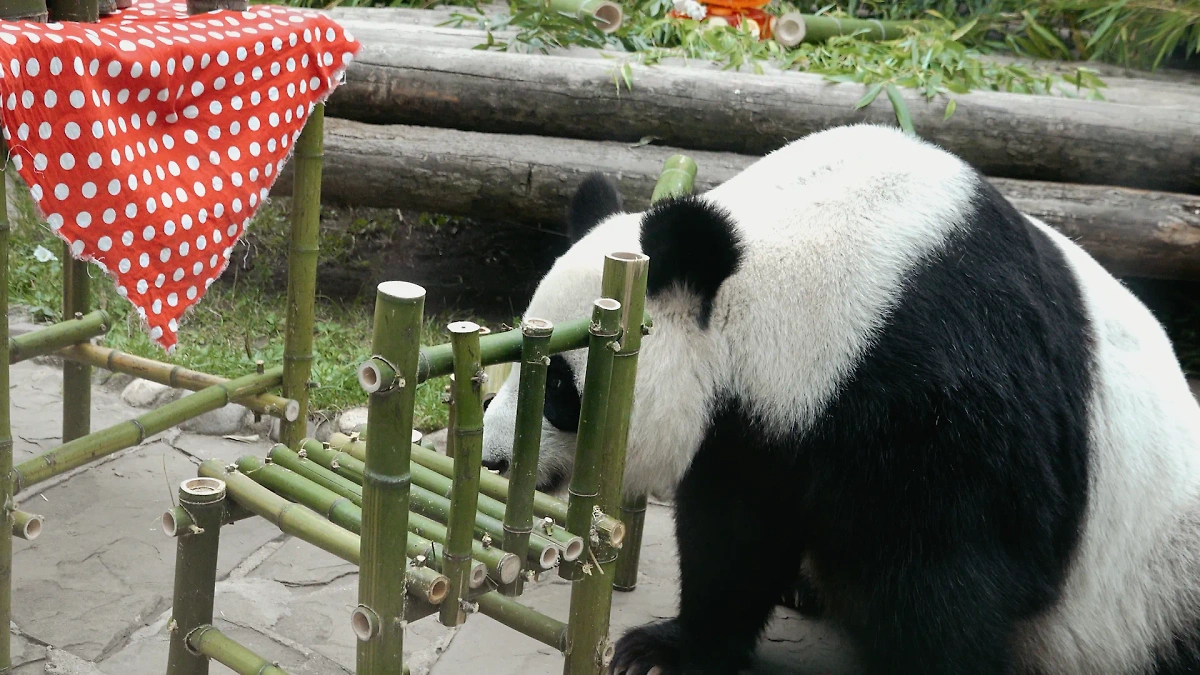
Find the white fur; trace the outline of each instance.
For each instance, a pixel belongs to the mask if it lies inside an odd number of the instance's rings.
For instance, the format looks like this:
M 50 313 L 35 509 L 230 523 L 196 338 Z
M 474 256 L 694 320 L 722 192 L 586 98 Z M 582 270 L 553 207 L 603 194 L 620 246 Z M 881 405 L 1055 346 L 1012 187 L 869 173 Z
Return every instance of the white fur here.
M 746 248 L 740 269 L 725 281 L 715 300 L 710 329 L 701 333 L 694 320 L 694 300 L 677 293 L 647 302 L 656 332 L 642 343 L 625 478 L 627 490 L 669 495 L 689 464 L 703 435 L 712 393 L 723 386 L 751 401 L 764 427 L 786 433 L 806 428 L 870 345 L 900 293 L 903 276 L 965 223 L 976 183 L 974 175 L 959 159 L 889 128 L 854 125 L 814 134 L 771 154 L 705 196 L 731 213 Z M 1080 546 L 1060 605 L 1021 628 L 1019 651 L 1024 662 L 1053 674 L 1135 673 L 1184 621 L 1200 615 L 1200 408 L 1190 393 L 1165 333 L 1145 307 L 1075 244 L 1038 222 L 1063 251 L 1081 286 L 1097 340 L 1090 496 Z M 555 263 L 537 290 L 525 315 L 557 322 L 586 316 L 599 293 L 603 254 L 620 251 L 640 252 L 640 214 L 619 214 L 599 225 Z M 510 453 L 517 377 L 515 373 L 487 410 L 484 457 L 507 458 Z M 541 475 L 569 470 L 575 437 L 544 424 Z M 584 375 L 584 353 L 566 355 L 579 379 Z

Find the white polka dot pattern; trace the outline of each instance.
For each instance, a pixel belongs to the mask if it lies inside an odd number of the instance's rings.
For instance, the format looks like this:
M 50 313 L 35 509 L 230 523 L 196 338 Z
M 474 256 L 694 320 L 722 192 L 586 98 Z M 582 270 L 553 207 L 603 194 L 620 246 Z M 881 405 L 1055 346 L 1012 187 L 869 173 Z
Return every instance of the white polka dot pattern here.
M 69 243 L 74 256 L 94 262 L 114 277 L 119 293 L 134 305 L 153 339 L 168 350 L 176 344 L 179 319 L 225 269 L 234 246 L 274 182 L 314 104 L 328 96 L 361 46 L 344 30 L 321 13 L 257 5 L 245 12 L 221 11 L 187 17 L 185 5 L 169 0 L 142 0 L 96 24 L 0 22 L 0 121 L 16 167 L 51 229 Z

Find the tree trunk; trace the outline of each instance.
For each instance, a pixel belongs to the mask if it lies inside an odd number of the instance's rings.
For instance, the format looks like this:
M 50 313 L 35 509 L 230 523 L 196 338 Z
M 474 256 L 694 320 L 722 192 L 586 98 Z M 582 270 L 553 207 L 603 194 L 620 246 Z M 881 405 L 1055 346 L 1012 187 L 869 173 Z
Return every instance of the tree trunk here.
M 571 195 L 588 171 L 601 171 L 615 178 L 628 209 L 645 209 L 666 157 L 683 151 L 676 148 L 529 136 L 511 136 L 407 126 L 378 126 L 332 119 L 327 120 L 322 194 L 328 201 L 364 206 L 409 209 L 496 221 L 560 227 Z M 991 179 L 998 189 L 1025 213 L 1040 218 L 1077 241 L 1115 274 L 1160 278 L 1200 280 L 1200 197 L 1123 188 Z M 753 156 L 686 150 L 699 166 L 695 190 L 700 193 L 726 180 L 756 160 Z M 276 194 L 290 194 L 291 172 L 290 164 L 272 191 Z
M 815 75 L 791 72 L 760 75 L 668 66 L 631 66 L 632 90 L 620 85 L 620 60 L 487 52 L 456 47 L 421 47 L 419 41 L 392 37 L 388 26 L 374 27 L 356 22 L 354 30 L 367 46 L 349 68 L 347 81 L 329 100 L 329 115 L 374 123 L 418 124 L 495 133 L 525 133 L 553 137 L 633 142 L 648 136 L 675 147 L 762 155 L 809 133 L 837 125 L 860 122 L 895 124 L 892 108 L 884 95 L 859 111 L 853 107 L 866 90 L 858 84 L 832 84 Z M 1200 133 L 1200 109 L 1141 107 L 1054 97 L 978 92 L 957 96 L 957 112 L 944 122 L 945 98 L 928 101 L 914 90 L 901 90 L 919 134 L 968 160 L 989 176 L 1122 186 L 1200 193 L 1200 155 L 1195 142 Z

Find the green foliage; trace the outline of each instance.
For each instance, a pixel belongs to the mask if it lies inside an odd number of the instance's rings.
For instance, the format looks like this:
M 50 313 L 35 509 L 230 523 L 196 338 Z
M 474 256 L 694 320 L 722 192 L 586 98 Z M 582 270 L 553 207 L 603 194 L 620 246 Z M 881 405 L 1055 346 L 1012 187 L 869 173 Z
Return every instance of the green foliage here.
M 1200 0 L 1040 0 L 1030 9 L 1020 12 L 1021 25 L 1004 36 L 1005 44 L 1015 51 L 1043 58 L 1075 58 L 1112 62 L 1134 67 L 1157 68 L 1165 58 L 1178 50 L 1189 56 L 1200 53 Z

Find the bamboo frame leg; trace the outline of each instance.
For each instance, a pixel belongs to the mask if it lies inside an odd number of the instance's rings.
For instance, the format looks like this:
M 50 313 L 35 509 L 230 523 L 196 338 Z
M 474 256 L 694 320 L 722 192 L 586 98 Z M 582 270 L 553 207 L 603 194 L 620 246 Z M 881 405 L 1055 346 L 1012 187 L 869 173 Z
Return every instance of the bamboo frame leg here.
M 208 477 L 198 477 L 183 482 L 179 489 L 179 506 L 163 515 L 164 530 L 178 538 L 173 601 L 167 675 L 208 675 L 209 659 L 193 650 L 189 643 L 192 632 L 212 622 L 220 531 L 225 508 L 226 485 L 223 481 Z
M 73 361 L 63 361 L 63 400 L 62 442 L 66 443 L 89 434 L 91 430 L 91 366 Z M 63 296 L 62 307 L 64 320 L 81 319 L 89 312 L 90 298 L 90 280 L 88 274 L 88 263 L 73 258 L 68 244 L 63 244 Z
M 477 324 L 463 321 L 451 323 L 448 327 L 451 337 L 455 371 L 454 394 L 456 409 L 456 423 L 449 433 L 455 437 L 456 454 L 445 555 L 445 574 L 450 580 L 450 594 L 440 609 L 440 621 L 444 626 L 458 626 L 466 619 L 461 601 L 467 597 L 469 564 L 479 493 L 479 474 L 482 468 L 482 444 L 483 422 L 482 387 L 484 378 L 480 347 L 480 328 Z
M 525 562 L 533 526 L 533 501 L 536 488 L 540 441 L 548 363 L 548 348 L 553 326 L 549 321 L 529 317 L 522 324 L 522 355 L 509 494 L 504 514 L 504 539 L 502 548 L 518 556 L 520 560 Z M 501 592 L 508 596 L 519 596 L 523 590 L 523 576 L 519 576 L 514 582 L 501 587 Z
M 401 282 L 386 282 L 378 286 L 373 332 L 373 357 L 359 368 L 359 382 L 370 395 L 368 415 L 368 449 L 364 466 L 359 601 L 350 621 L 359 640 L 356 661 L 358 675 L 383 675 L 400 671 L 403 666 L 404 601 L 407 558 L 399 552 L 405 551 L 409 524 L 410 452 L 425 290 L 418 286 Z M 471 568 L 469 543 L 465 568 Z
M 8 311 L 8 271 L 10 223 L 7 218 L 6 177 L 7 149 L 0 140 L 0 157 L 6 161 L 0 162 L 0 308 L 4 309 L 5 319 L 0 324 L 0 349 L 5 350 L 0 361 L 0 514 L 4 519 L 0 531 L 0 674 L 9 673 L 11 668 L 11 638 L 9 629 L 11 618 L 12 562 L 12 511 L 15 507 L 13 499 L 13 482 L 11 478 L 13 467 L 13 444 L 10 420 L 10 371 L 8 353 L 9 346 Z
M 281 396 L 299 402 L 299 413 L 295 421 L 281 421 L 280 442 L 296 449 L 307 433 L 310 379 L 311 374 L 317 266 L 319 249 L 320 203 L 323 148 L 324 104 L 316 104 L 295 146 L 294 159 L 294 174 L 284 359 L 285 371 Z
M 607 422 L 614 355 L 613 345 L 619 337 L 620 303 L 609 298 L 595 301 L 574 468 L 569 490 L 567 525 L 572 531 L 585 532 L 585 552 L 579 561 L 560 566 L 560 576 L 573 581 L 570 608 L 564 670 L 565 675 L 599 675 L 611 657 L 611 646 L 608 639 L 608 627 L 611 598 L 611 576 L 605 576 L 605 570 L 593 562 L 596 558 L 591 536 L 600 493 L 600 472 L 603 465 L 604 432 Z

